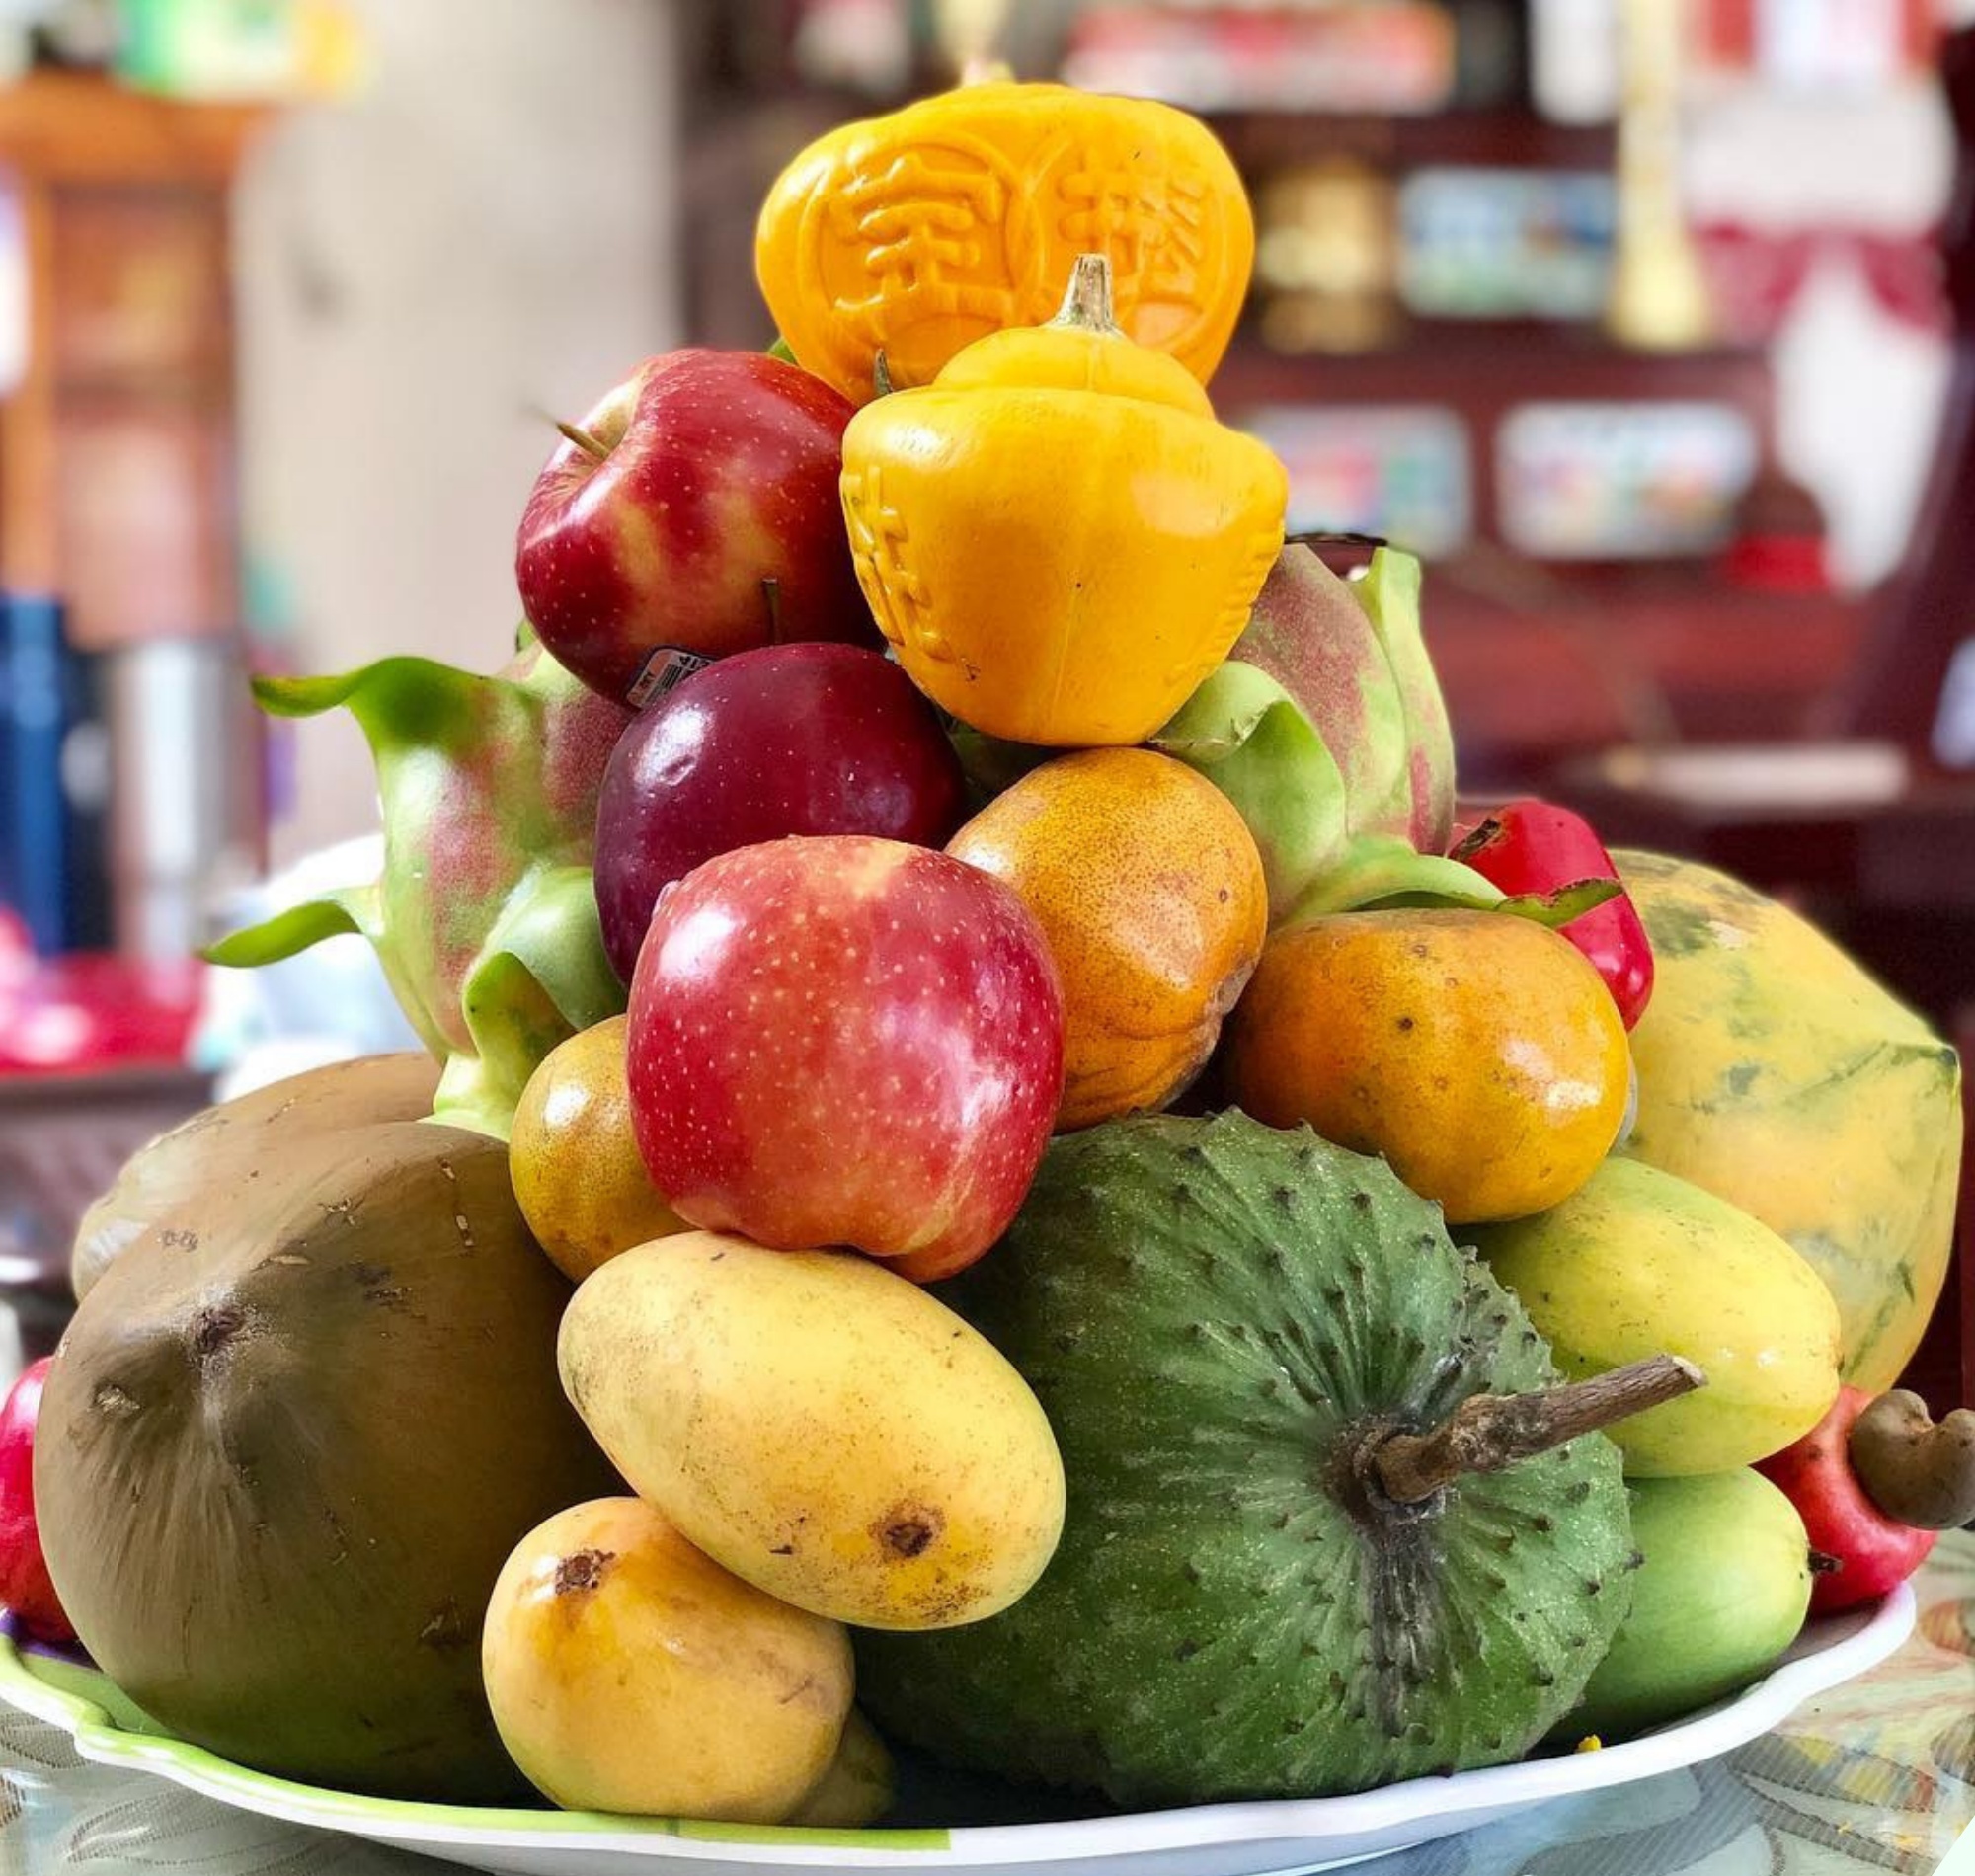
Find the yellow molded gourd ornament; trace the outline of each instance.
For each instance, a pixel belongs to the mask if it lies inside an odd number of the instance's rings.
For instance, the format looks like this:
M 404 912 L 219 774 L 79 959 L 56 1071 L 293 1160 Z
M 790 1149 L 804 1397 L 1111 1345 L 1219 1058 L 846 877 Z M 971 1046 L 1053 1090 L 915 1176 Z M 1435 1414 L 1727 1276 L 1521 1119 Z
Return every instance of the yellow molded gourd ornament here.
M 1265 445 L 1219 424 L 1199 383 L 1170 356 L 1134 344 L 1110 322 L 1109 265 L 1101 255 L 1080 255 L 1059 318 L 1044 327 L 994 333 L 955 355 L 930 386 L 887 395 L 856 413 L 844 434 L 841 490 L 857 574 L 880 627 L 919 689 L 966 724 L 990 736 L 1054 747 L 1134 744 L 1157 730 L 1227 654 L 1282 544 L 1287 474 Z
M 977 82 L 825 135 L 793 160 L 768 195 L 756 227 L 756 274 L 766 302 L 797 362 L 858 403 L 873 398 L 876 354 L 883 352 L 893 385 L 926 385 L 962 347 L 991 332 L 1047 320 L 1075 255 L 1101 251 L 1111 263 L 1119 326 L 1139 343 L 1172 354 L 1205 383 L 1226 348 L 1246 290 L 1255 249 L 1251 211 L 1232 160 L 1209 130 L 1189 115 L 1153 102 L 1089 94 L 1051 83 Z

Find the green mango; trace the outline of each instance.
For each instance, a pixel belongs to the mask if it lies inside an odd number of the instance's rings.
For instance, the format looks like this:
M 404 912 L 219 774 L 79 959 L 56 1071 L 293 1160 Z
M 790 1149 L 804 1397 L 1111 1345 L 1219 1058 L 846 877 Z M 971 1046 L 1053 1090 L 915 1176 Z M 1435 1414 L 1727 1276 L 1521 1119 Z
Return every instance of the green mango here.
M 1607 1742 L 1645 1731 L 1721 1699 L 1760 1678 L 1794 1641 L 1807 1612 L 1812 1579 L 1806 1529 L 1787 1496 L 1760 1475 L 1747 1468 L 1714 1474 L 1629 1481 L 1633 1537 L 1646 1561 L 1634 1574 L 1632 1605 L 1576 1705 L 1552 1735 L 1571 1742 L 1592 1734 Z

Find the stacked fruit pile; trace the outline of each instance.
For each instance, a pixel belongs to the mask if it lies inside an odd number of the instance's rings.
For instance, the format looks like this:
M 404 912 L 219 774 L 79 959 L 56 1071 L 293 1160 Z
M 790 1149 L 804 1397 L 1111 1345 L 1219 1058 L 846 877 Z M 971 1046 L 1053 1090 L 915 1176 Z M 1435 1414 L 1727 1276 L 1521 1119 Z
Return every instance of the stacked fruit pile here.
M 1228 160 L 1199 124 L 1163 107 L 989 82 L 829 136 L 790 167 L 761 214 L 759 274 L 788 356 L 686 352 L 654 360 L 570 427 L 526 507 L 516 567 L 529 625 L 496 677 L 400 657 L 342 677 L 264 684 L 272 710 L 351 709 L 376 751 L 387 820 L 383 878 L 218 946 L 247 965 L 351 929 L 368 934 L 433 1055 L 326 1068 L 212 1111 L 140 1152 L 82 1227 L 76 1321 L 44 1381 L 30 1521 L 6 1533 L 17 1611 L 74 1628 L 108 1674 L 168 1729 L 258 1767 L 362 1791 L 475 1802 L 532 1786 L 560 1805 L 753 1822 L 859 1823 L 884 1814 L 894 1745 L 1132 1805 L 1346 1791 L 1660 1723 L 1759 1675 L 1814 1606 L 1878 1595 L 1975 1502 L 1974 1425 L 1886 1396 L 1941 1287 L 1961 1140 L 1956 1057 L 1792 913 L 1716 873 L 1640 853 L 1612 859 L 1576 816 L 1527 801 L 1456 827 L 1451 735 L 1420 628 L 1418 567 L 1383 548 L 1352 582 L 1282 533 L 1286 479 L 1266 449 L 1218 423 L 1204 390 L 1244 295 L 1253 229 Z

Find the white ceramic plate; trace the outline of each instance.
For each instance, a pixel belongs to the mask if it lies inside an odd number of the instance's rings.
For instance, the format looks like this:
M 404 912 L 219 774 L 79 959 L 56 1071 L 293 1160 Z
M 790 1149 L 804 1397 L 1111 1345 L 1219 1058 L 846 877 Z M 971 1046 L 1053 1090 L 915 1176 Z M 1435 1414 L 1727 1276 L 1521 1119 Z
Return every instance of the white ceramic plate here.
M 0 1640 L 0 1698 L 69 1732 L 85 1759 L 148 1771 L 236 1808 L 276 1820 L 334 1831 L 507 1876 L 722 1876 L 722 1872 L 830 1870 L 841 1876 L 897 1876 L 912 1870 L 948 1871 L 957 1876 L 1252 1876 L 1340 1865 L 1460 1832 L 1547 1800 L 1636 1780 L 1717 1757 L 1773 1728 L 1809 1697 L 1858 1676 L 1896 1650 L 1915 1624 L 1914 1593 L 1905 1585 L 1879 1605 L 1811 1623 L 1783 1663 L 1737 1697 L 1655 1733 L 1618 1746 L 1396 1785 L 1347 1797 L 1224 1804 L 1149 1813 L 836 1832 L 758 1828 L 538 1811 L 459 1808 L 361 1798 L 254 1773 L 161 1733 L 103 1677 L 73 1660 Z M 1008 1792 L 959 1781 L 935 1785 L 923 1774 L 902 1799 L 916 1816 L 1009 1815 Z

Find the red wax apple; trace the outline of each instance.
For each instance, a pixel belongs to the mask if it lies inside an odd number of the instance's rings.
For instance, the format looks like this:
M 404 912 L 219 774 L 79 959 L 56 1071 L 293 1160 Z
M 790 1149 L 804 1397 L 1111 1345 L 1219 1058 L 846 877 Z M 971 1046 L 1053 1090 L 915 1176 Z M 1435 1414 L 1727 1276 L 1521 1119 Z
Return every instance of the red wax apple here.
M 661 890 L 718 853 L 789 835 L 858 833 L 941 847 L 966 816 L 965 783 L 960 763 L 930 704 L 897 665 L 863 647 L 815 643 L 769 647 L 737 655 L 699 672 L 635 718 L 612 751 L 598 807 L 593 877 L 605 950 L 627 983 Z
M 1617 881 L 1620 874 L 1598 835 L 1581 816 L 1556 804 L 1527 798 L 1508 802 L 1459 837 L 1450 849 L 1451 856 L 1470 866 L 1507 894 L 1551 893 L 1584 880 Z M 1630 897 L 1623 891 L 1559 927 L 1559 931 L 1596 967 L 1617 1001 L 1625 1029 L 1633 1029 L 1649 1001 L 1655 974 L 1650 940 Z
M 1936 1533 L 1905 1525 L 1882 1512 L 1866 1494 L 1849 1460 L 1848 1444 L 1853 1425 L 1873 1397 L 1866 1391 L 1847 1384 L 1822 1421 L 1793 1445 L 1758 1463 L 1757 1469 L 1784 1492 L 1801 1516 L 1818 1568 L 1813 1580 L 1810 1607 L 1813 1613 L 1830 1613 L 1885 1594 L 1917 1569 L 1935 1545 Z
M 627 1048 L 633 1129 L 651 1177 L 683 1218 L 784 1249 L 847 1245 L 883 1257 L 922 1282 L 965 1267 L 997 1240 L 1026 1194 L 1052 1130 L 1063 1079 L 1063 1003 L 1057 975 L 1040 927 L 1012 892 L 988 875 L 935 850 L 858 835 L 794 837 L 736 850 L 707 861 L 662 895 L 631 983 Z
M 519 525 L 515 571 L 524 612 L 553 655 L 587 683 L 616 701 L 644 702 L 669 647 L 711 658 L 785 640 L 839 640 L 878 644 L 876 629 L 857 586 L 840 509 L 841 435 L 854 408 L 833 389 L 785 361 L 759 353 L 689 349 L 651 358 L 570 430 L 537 478 Z
M 0 1409 L 0 1600 L 28 1632 L 43 1640 L 67 1642 L 76 1638 L 51 1583 L 39 1534 L 33 1496 L 33 1451 L 43 1382 L 52 1358 L 42 1358 L 30 1365 L 16 1380 Z

